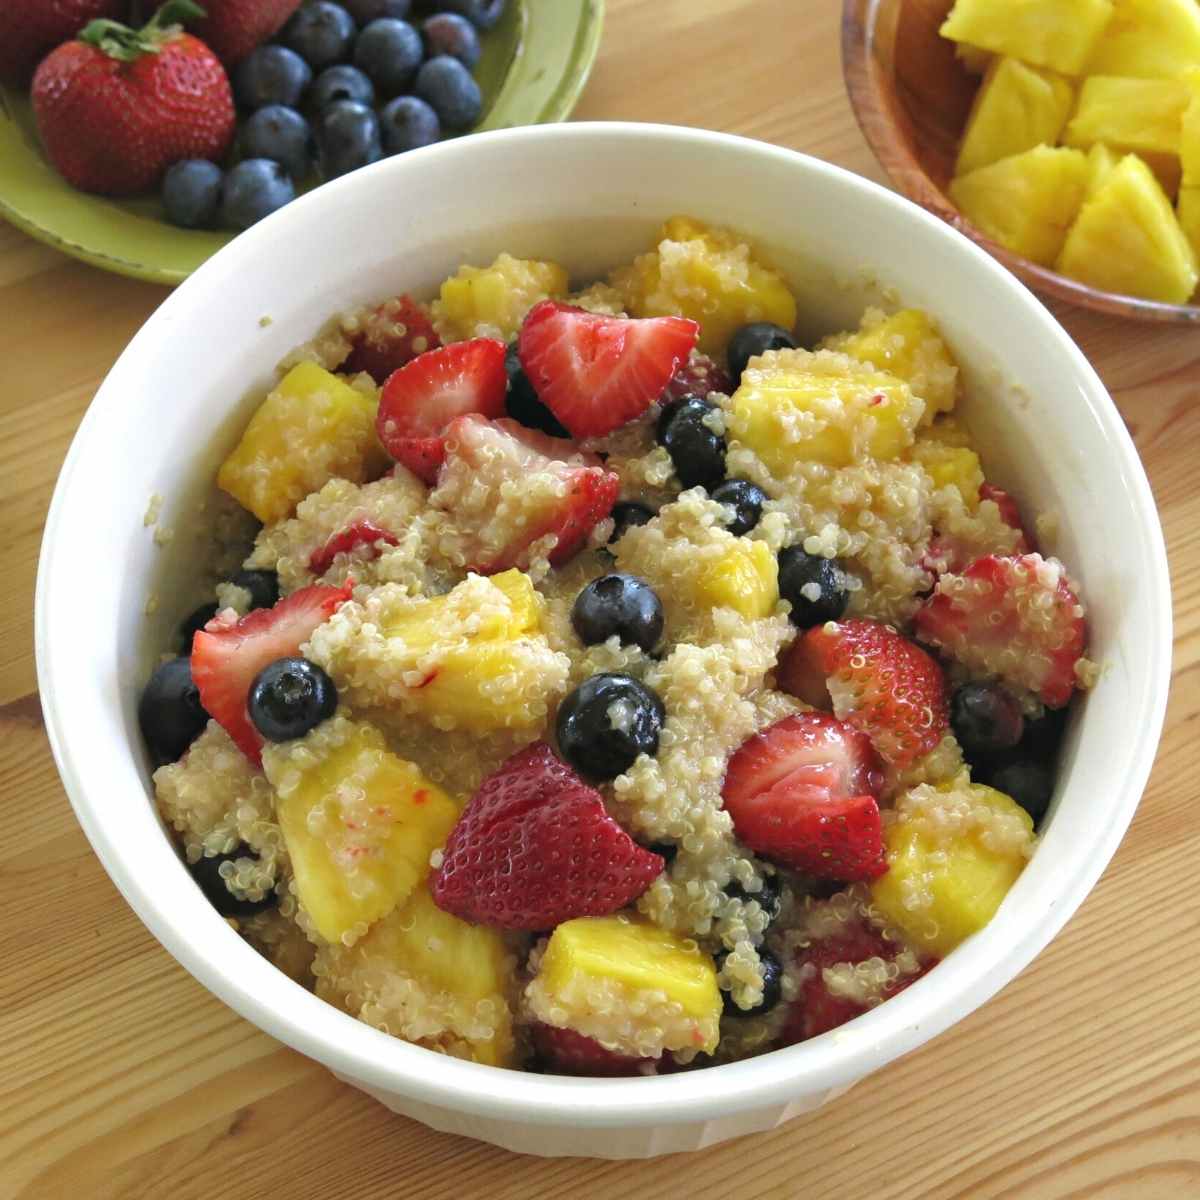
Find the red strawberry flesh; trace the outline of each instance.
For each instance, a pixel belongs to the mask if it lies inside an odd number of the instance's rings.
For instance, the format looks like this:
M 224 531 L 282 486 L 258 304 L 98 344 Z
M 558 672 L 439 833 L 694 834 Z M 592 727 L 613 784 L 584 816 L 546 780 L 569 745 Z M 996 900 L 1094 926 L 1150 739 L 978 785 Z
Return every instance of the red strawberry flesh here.
M 339 370 L 348 374 L 366 371 L 380 385 L 384 384 L 391 374 L 424 353 L 441 347 L 441 342 L 426 311 L 406 293 L 385 302 L 368 314 L 351 337 L 352 351 Z
M 371 547 L 371 557 L 378 557 L 382 545 L 398 545 L 398 539 L 393 533 L 378 526 L 368 519 L 360 518 L 331 536 L 322 546 L 312 552 L 308 565 L 309 572 L 318 577 L 322 576 L 330 569 L 337 555 L 349 553 L 361 545 Z
M 623 1055 L 607 1049 L 594 1039 L 568 1028 L 560 1028 L 538 1022 L 533 1025 L 531 1031 L 534 1048 L 547 1073 L 582 1076 L 622 1077 L 646 1073 L 642 1068 L 655 1066 L 656 1060 Z

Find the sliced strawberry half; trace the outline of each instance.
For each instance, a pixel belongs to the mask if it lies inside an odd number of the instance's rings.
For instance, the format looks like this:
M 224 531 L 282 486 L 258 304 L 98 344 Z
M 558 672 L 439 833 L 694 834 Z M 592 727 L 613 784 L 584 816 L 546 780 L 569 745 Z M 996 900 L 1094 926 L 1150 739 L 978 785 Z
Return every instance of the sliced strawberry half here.
M 813 627 L 794 643 L 779 664 L 776 677 L 780 689 L 817 704 L 821 687 L 827 692 L 835 715 L 868 735 L 879 754 L 888 763 L 902 771 L 938 745 L 949 727 L 948 698 L 942 668 L 928 653 L 887 625 L 859 617 Z
M 422 354 L 440 347 L 441 341 L 425 309 L 409 295 L 404 294 L 384 302 L 369 314 L 350 338 L 352 350 L 340 370 L 349 374 L 366 371 L 379 384 L 383 384 L 392 373 Z
M 652 1073 L 657 1060 L 623 1055 L 607 1050 L 600 1042 L 568 1028 L 560 1028 L 538 1022 L 531 1029 L 533 1045 L 543 1068 L 547 1073 L 583 1076 L 616 1077 Z
M 686 363 L 700 331 L 697 322 L 675 316 L 641 319 L 604 316 L 550 300 L 537 304 L 527 316 L 520 332 L 518 349 L 522 367 L 541 400 L 575 438 L 602 436 L 641 415 L 660 397 L 681 363 Z
M 529 565 L 531 545 L 548 537 L 556 539 L 547 556 L 552 565 L 561 565 L 581 549 L 593 528 L 608 516 L 619 494 L 620 477 L 603 467 L 598 457 L 580 451 L 573 442 L 530 430 L 509 419 L 489 421 L 474 415 L 457 419 L 446 432 L 447 457 L 436 489 L 430 496 L 430 504 L 453 514 L 459 527 L 470 536 L 469 567 L 486 574 Z M 513 491 L 512 484 L 521 490 L 521 503 L 501 505 L 505 494 Z
M 575 917 L 608 915 L 635 900 L 666 867 L 663 858 L 639 846 L 607 813 L 602 797 L 556 756 L 546 743 L 536 743 L 513 756 L 484 781 L 459 818 L 444 848 L 442 865 L 429 877 L 433 900 L 443 910 L 469 921 L 510 930 L 546 930 Z
M 247 714 L 247 697 L 252 682 L 263 668 L 277 659 L 296 655 L 318 626 L 324 623 L 353 594 L 349 580 L 343 588 L 315 585 L 293 592 L 269 609 L 255 609 L 238 620 L 219 614 L 194 636 L 191 658 L 192 674 L 204 708 L 222 726 L 247 757 L 257 765 L 261 762 L 262 739 Z
M 360 546 L 370 546 L 372 558 L 378 556 L 381 546 L 399 544 L 395 534 L 378 526 L 366 517 L 353 521 L 350 525 L 334 534 L 320 547 L 313 551 L 308 564 L 308 571 L 316 577 L 322 576 L 330 569 L 337 555 L 349 553 Z
M 851 881 L 875 878 L 886 870 L 877 796 L 883 782 L 881 766 L 867 736 L 825 713 L 807 712 L 785 718 L 748 739 L 728 761 L 722 792 L 723 804 L 733 820 L 735 833 L 748 847 L 764 857 L 821 878 Z
M 473 413 L 488 417 L 503 416 L 507 389 L 504 343 L 494 339 L 480 338 L 457 343 L 424 353 L 391 374 L 382 389 L 376 427 L 381 442 L 391 455 L 427 483 L 432 484 L 445 457 L 445 430 L 456 418 Z
M 987 556 L 974 561 L 961 574 L 944 575 L 914 620 L 917 636 L 961 663 L 976 675 L 995 676 L 1012 685 L 1035 692 L 1051 708 L 1066 705 L 1077 685 L 1076 667 L 1086 647 L 1085 612 L 1076 589 L 1061 563 L 1035 553 L 1012 557 Z

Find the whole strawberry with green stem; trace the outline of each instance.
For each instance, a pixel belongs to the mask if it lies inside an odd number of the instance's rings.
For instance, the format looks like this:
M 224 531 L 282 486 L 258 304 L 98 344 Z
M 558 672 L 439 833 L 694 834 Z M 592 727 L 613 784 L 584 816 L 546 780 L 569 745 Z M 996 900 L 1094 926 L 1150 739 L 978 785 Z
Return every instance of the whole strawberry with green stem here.
M 26 87 L 39 61 L 57 46 L 73 37 L 90 21 L 97 18 L 120 19 L 128 9 L 128 0 L 0 0 L 0 82 L 22 88 Z
M 169 165 L 187 158 L 221 159 L 229 148 L 235 132 L 236 116 L 230 83 L 221 62 L 203 42 L 181 30 L 179 22 L 203 17 L 205 11 L 191 0 L 170 0 L 138 31 L 111 20 L 90 21 L 75 40 L 58 47 L 42 61 L 34 75 L 31 96 L 38 131 L 50 160 L 69 183 L 82 190 L 113 196 L 133 195 L 154 188 Z

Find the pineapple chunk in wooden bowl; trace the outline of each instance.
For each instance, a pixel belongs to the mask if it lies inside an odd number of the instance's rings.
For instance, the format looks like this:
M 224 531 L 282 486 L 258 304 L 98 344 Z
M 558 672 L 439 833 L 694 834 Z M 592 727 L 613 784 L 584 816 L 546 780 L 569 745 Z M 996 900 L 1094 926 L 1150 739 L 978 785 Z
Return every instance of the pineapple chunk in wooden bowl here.
M 867 141 L 899 190 L 976 241 L 1040 294 L 1097 311 L 1138 320 L 1200 324 L 1200 17 L 1195 0 L 844 0 L 843 63 L 851 103 Z

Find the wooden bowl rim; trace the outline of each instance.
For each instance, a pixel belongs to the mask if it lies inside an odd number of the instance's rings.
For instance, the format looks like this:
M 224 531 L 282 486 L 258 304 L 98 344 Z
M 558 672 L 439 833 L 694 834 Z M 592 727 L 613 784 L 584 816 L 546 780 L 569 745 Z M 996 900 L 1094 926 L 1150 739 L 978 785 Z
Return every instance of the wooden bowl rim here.
M 907 196 L 975 242 L 1036 291 L 1080 307 L 1128 319 L 1163 323 L 1200 324 L 1200 304 L 1173 305 L 1095 289 L 1012 253 L 980 232 L 959 213 L 902 139 L 895 135 L 896 117 L 885 97 L 891 92 L 872 50 L 882 0 L 844 0 L 841 36 L 843 75 L 851 106 L 866 141 L 896 187 Z

